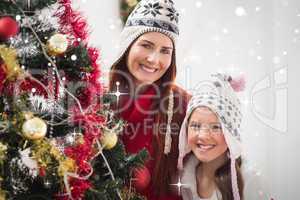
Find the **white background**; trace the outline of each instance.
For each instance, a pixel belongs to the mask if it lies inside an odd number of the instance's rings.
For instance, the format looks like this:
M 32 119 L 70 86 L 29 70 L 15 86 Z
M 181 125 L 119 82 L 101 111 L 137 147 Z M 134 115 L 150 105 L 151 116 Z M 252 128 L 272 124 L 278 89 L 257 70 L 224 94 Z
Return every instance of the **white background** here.
M 242 137 L 245 148 L 245 154 L 247 169 L 257 171 L 256 175 L 265 180 L 263 187 L 267 189 L 275 200 L 294 200 L 299 199 L 300 161 L 299 151 L 300 143 L 300 127 L 299 112 L 300 94 L 299 90 L 300 84 L 300 4 L 300 0 L 183 0 L 175 0 L 176 5 L 181 14 L 180 29 L 180 40 L 177 48 L 179 57 L 177 82 L 186 89 L 190 90 L 212 73 L 218 71 L 223 71 L 235 75 L 244 73 L 247 80 L 247 89 L 241 95 L 244 107 L 244 131 Z M 114 56 L 118 38 L 122 26 L 119 16 L 119 5 L 118 0 L 75 0 L 74 8 L 79 8 L 87 18 L 91 28 L 90 44 L 101 48 L 101 60 L 104 73 L 109 69 L 108 64 Z

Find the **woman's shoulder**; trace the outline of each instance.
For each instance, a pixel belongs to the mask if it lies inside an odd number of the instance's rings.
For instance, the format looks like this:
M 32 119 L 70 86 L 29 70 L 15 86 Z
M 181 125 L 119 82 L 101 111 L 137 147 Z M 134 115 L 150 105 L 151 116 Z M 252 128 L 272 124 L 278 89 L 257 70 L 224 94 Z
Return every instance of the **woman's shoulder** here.
M 173 91 L 175 99 L 176 99 L 182 103 L 184 108 L 186 108 L 189 101 L 191 97 L 191 94 L 186 90 L 179 86 L 174 84 L 173 88 L 172 86 L 172 91 Z
M 187 105 L 191 97 L 191 96 L 186 90 L 181 87 L 177 85 L 173 85 L 172 88 L 172 89 L 174 96 L 175 113 L 181 116 L 182 120 L 185 115 L 186 109 L 187 109 Z
M 186 98 L 188 101 L 191 97 L 191 94 L 186 90 L 180 86 L 176 84 L 175 83 L 172 87 L 172 92 L 173 90 L 174 94 L 182 95 L 181 96 Z

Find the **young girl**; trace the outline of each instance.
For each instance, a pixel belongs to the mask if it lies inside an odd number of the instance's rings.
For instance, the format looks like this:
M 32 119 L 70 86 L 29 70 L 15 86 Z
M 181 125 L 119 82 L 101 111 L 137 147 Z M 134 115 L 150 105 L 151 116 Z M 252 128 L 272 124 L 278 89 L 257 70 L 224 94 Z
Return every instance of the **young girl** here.
M 221 74 L 213 75 L 212 80 L 202 83 L 196 93 L 189 102 L 186 115 L 181 128 L 179 139 L 179 152 L 178 167 L 182 173 L 181 181 L 183 185 L 181 189 L 183 200 L 238 200 L 243 199 L 243 180 L 240 169 L 241 165 L 240 127 L 242 118 L 241 111 L 241 104 L 233 89 L 239 90 L 244 83 L 240 81 L 240 85 L 228 76 Z

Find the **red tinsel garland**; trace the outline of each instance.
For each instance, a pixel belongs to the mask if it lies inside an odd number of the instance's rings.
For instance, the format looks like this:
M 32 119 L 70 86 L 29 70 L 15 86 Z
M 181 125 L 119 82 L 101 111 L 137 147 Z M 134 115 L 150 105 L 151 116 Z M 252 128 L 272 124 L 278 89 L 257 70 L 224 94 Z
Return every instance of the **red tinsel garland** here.
M 93 151 L 92 144 L 87 140 L 86 140 L 84 136 L 84 140 L 82 144 L 79 144 L 75 146 L 69 147 L 67 147 L 64 151 L 66 155 L 74 160 L 75 160 L 77 167 L 77 171 L 76 173 L 80 176 L 85 176 L 91 172 L 91 166 L 88 162 L 93 155 Z M 73 178 L 69 178 L 69 183 L 71 190 L 71 194 L 73 199 L 82 199 L 84 196 L 85 191 L 92 187 L 91 182 L 88 180 L 77 179 Z M 68 197 L 64 197 L 64 199 L 68 199 Z
M 100 68 L 100 67 L 97 62 L 99 58 L 99 52 L 96 48 L 88 47 L 88 52 L 91 63 L 92 69 L 93 67 L 93 71 L 85 77 L 82 79 L 87 82 L 87 86 L 84 91 L 82 91 L 80 96 L 79 97 L 83 105 L 81 106 L 85 107 L 94 103 L 96 103 L 92 101 L 98 100 L 94 97 L 100 96 L 103 92 L 103 87 L 101 81 L 100 83 L 100 78 L 102 74 Z
M 105 121 L 104 117 L 101 116 L 96 113 L 98 108 L 99 110 L 100 108 L 99 104 L 94 106 L 90 107 L 88 113 L 81 113 L 76 106 L 70 110 L 71 114 L 70 122 L 74 124 L 77 124 L 83 127 L 85 131 L 86 132 L 91 133 L 95 136 L 97 137 L 101 135 L 100 134 L 99 127 L 103 125 Z
M 77 42 L 79 38 L 81 41 L 85 41 L 88 37 L 88 33 L 87 24 L 86 20 L 82 17 L 81 13 L 72 9 L 72 4 L 71 0 L 59 0 L 58 2 L 60 5 L 58 9 L 58 11 L 55 15 L 55 16 L 59 17 L 60 29 L 61 32 L 65 34 L 73 36 L 73 37 Z
M 88 47 L 87 43 L 88 33 L 87 22 L 81 15 L 81 13 L 72 9 L 72 4 L 71 0 L 58 0 L 59 8 L 55 15 L 55 16 L 59 18 L 60 28 L 60 32 L 69 36 L 73 40 L 72 45 L 77 46 L 79 42 L 83 42 L 88 50 L 91 66 L 93 69 L 89 75 L 82 79 L 87 82 L 87 86 L 85 90 L 80 93 L 82 94 L 78 97 L 81 103 L 83 108 L 86 108 L 93 103 L 93 100 L 102 93 L 102 86 L 99 80 L 101 73 L 100 67 L 97 62 L 99 58 L 99 52 L 96 48 Z M 95 106 L 87 113 L 83 113 L 79 112 L 78 108 L 73 108 L 71 111 L 71 123 L 80 124 L 84 130 L 83 142 L 74 146 L 69 147 L 65 149 L 65 154 L 71 158 L 74 159 L 77 165 L 77 173 L 82 176 L 84 176 L 91 172 L 90 166 L 88 163 L 95 153 L 93 147 L 95 140 L 100 138 L 101 134 L 99 127 L 104 123 L 105 119 L 95 113 L 100 106 Z M 72 188 L 71 192 L 74 199 L 80 199 L 84 197 L 85 191 L 91 187 L 91 183 L 87 180 L 71 178 L 69 180 L 70 187 Z M 65 200 L 69 199 L 68 195 L 63 197 L 59 197 L 58 199 Z
M 84 176 L 88 174 L 91 170 L 90 166 L 87 162 L 92 155 L 93 154 L 92 150 L 91 145 L 88 141 L 84 140 L 83 144 L 76 145 L 75 147 L 67 147 L 64 151 L 65 154 L 69 157 L 75 160 L 78 168 L 77 174 Z
M 85 176 L 91 172 L 91 166 L 89 162 L 95 154 L 95 149 L 94 145 L 96 139 L 99 139 L 101 135 L 100 128 L 105 122 L 105 118 L 100 115 L 98 115 L 96 111 L 100 109 L 100 105 L 95 105 L 90 107 L 87 113 L 81 113 L 76 106 L 70 110 L 71 115 L 70 122 L 74 124 L 80 124 L 83 128 L 84 134 L 82 142 L 74 146 L 67 147 L 64 151 L 65 155 L 75 160 L 77 167 L 77 171 L 76 173 L 80 176 Z M 90 181 L 78 179 L 70 178 L 69 183 L 71 190 L 72 197 L 75 199 L 81 199 L 84 195 L 85 191 L 91 187 L 92 187 Z M 69 198 L 64 196 L 56 198 L 62 200 L 66 200 Z
M 0 92 L 2 95 L 3 91 L 2 91 L 4 87 L 4 83 L 6 79 L 6 73 L 5 73 L 3 65 L 5 64 L 0 64 Z
M 99 53 L 98 49 L 90 47 L 88 49 L 88 53 L 91 61 L 91 65 L 93 69 L 93 70 L 89 79 L 89 82 L 93 84 L 96 88 L 99 94 L 101 94 L 103 88 L 99 78 L 100 78 L 101 74 L 100 66 L 99 66 L 97 62 L 99 58 Z
M 73 41 L 73 45 L 77 46 L 81 40 L 84 43 L 88 51 L 89 56 L 93 70 L 87 77 L 83 78 L 87 83 L 88 87 L 83 91 L 81 91 L 81 95 L 78 97 L 81 101 L 83 108 L 93 103 L 93 99 L 103 93 L 103 89 L 100 80 L 101 72 L 100 67 L 97 62 L 99 58 L 99 51 L 95 48 L 89 47 L 87 46 L 88 32 L 87 24 L 86 20 L 82 17 L 81 13 L 72 9 L 72 0 L 59 0 L 58 2 L 60 5 L 57 12 L 56 12 L 55 16 L 59 18 L 60 29 L 61 33 L 68 35 Z
M 72 197 L 75 199 L 82 199 L 84 196 L 85 191 L 92 187 L 91 183 L 88 181 L 76 179 L 72 179 L 70 180 L 70 184 L 72 187 Z
M 83 199 L 85 191 L 92 187 L 91 183 L 88 181 L 81 180 L 72 178 L 70 178 L 70 185 L 72 186 L 71 193 L 72 191 L 72 196 L 74 200 L 79 200 Z M 56 200 L 69 200 L 69 198 L 68 196 L 64 194 L 64 195 L 57 194 L 55 197 Z

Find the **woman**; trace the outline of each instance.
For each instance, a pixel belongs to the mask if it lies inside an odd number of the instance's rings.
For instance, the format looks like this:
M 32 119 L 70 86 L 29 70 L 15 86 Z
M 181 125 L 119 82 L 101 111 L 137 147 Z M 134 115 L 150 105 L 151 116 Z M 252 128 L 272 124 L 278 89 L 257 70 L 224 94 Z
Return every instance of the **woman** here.
M 178 154 L 178 137 L 181 124 L 184 117 L 188 96 L 184 90 L 174 85 L 174 81 L 176 76 L 176 40 L 179 34 L 177 23 L 178 23 L 178 15 L 171 0 L 142 0 L 136 7 L 129 17 L 121 35 L 120 53 L 111 68 L 109 89 L 113 92 L 117 91 L 117 86 L 122 94 L 118 103 L 118 110 L 121 116 L 128 124 L 122 136 L 123 142 L 128 153 L 136 153 L 144 148 L 148 150 L 151 158 L 147 162 L 142 174 L 145 179 L 142 183 L 136 185 L 136 189 L 142 194 L 146 196 L 148 200 L 172 200 L 179 199 L 176 193 L 172 195 L 171 188 L 171 184 L 177 183 L 176 172 L 177 172 L 176 165 Z

